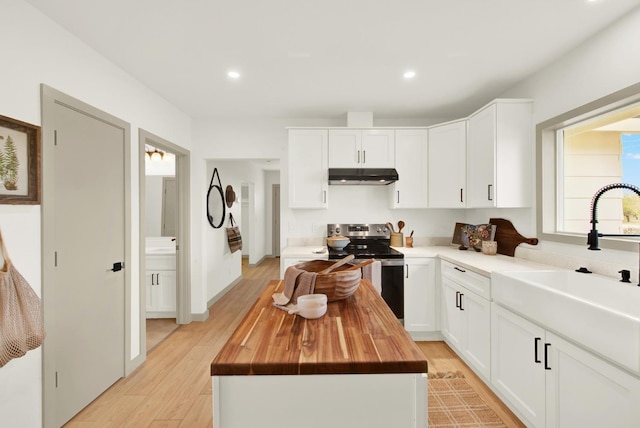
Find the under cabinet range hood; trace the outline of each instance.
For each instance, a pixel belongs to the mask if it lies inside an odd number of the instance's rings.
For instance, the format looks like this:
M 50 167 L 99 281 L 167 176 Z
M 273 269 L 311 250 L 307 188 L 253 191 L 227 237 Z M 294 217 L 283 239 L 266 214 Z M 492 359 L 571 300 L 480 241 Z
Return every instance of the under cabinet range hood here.
M 330 185 L 386 185 L 394 182 L 399 179 L 398 172 L 393 168 L 329 168 L 328 173 L 328 181 Z

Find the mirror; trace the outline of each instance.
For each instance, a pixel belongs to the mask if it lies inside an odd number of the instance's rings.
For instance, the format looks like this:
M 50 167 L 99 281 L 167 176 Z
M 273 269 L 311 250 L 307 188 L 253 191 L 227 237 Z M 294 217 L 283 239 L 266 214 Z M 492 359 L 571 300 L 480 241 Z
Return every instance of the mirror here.
M 207 218 L 211 226 L 216 229 L 222 227 L 225 217 L 226 212 L 225 203 L 220 177 L 216 167 L 215 167 L 212 177 L 207 195 Z M 218 184 L 213 184 L 216 177 L 216 175 Z
M 209 222 L 213 228 L 220 228 L 223 224 L 226 212 L 225 207 L 223 193 L 221 187 L 214 185 L 209 188 L 207 196 L 207 217 Z
M 236 199 L 236 195 L 231 185 L 226 186 L 225 194 L 225 198 L 227 207 L 231 208 Z

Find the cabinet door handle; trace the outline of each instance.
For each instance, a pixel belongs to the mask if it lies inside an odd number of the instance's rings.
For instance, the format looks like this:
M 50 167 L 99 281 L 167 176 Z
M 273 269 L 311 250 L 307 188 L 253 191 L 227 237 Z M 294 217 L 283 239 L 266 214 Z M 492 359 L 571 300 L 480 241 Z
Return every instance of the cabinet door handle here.
M 460 272 L 466 273 L 465 272 L 467 271 L 465 270 L 464 270 L 456 266 L 455 265 L 454 269 Z
M 464 311 L 463 304 L 463 298 L 464 294 L 462 293 L 460 293 L 460 305 L 459 307 L 461 311 Z
M 400 201 L 400 198 L 399 193 L 400 193 L 398 189 L 397 194 L 397 202 L 399 205 Z
M 488 187 L 488 200 L 490 201 L 494 200 L 492 198 L 492 189 L 493 185 L 491 184 L 489 184 Z
M 326 198 L 327 194 L 326 196 L 327 191 L 325 189 L 323 192 L 323 203 L 326 203 L 327 201 L 327 196 Z
M 406 268 L 406 278 L 409 278 L 409 268 L 408 264 L 405 264 Z
M 157 273 L 156 276 L 156 285 L 160 285 L 159 280 L 159 273 Z
M 538 350 L 538 344 L 541 340 L 541 338 L 537 337 L 535 337 L 534 340 L 534 362 L 537 363 L 541 363 L 541 360 L 539 359 Z
M 357 150 L 357 163 L 360 164 L 360 150 Z
M 549 343 L 545 343 L 544 354 L 545 364 L 544 362 L 545 368 L 545 370 L 551 370 L 551 368 L 548 364 L 548 350 L 551 345 Z
M 367 163 L 366 162 L 366 150 L 363 150 L 363 164 Z
M 460 201 L 462 204 L 463 200 L 463 188 L 460 188 Z
M 456 291 L 456 308 L 460 308 L 460 304 L 459 302 L 460 296 L 460 292 L 458 291 Z

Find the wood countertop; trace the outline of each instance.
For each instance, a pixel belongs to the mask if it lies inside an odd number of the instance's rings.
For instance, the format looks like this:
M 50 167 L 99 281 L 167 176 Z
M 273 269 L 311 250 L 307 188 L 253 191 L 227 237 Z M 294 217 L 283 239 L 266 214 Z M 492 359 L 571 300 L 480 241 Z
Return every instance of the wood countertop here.
M 305 319 L 297 315 L 291 315 L 273 306 L 272 294 L 281 290 L 284 284 L 280 279 L 269 282 L 263 292 L 211 364 L 211 375 L 272 375 L 421 373 L 427 373 L 427 360 L 370 282 L 364 279 L 355 293 L 347 299 L 329 303 L 327 313 L 319 319 Z

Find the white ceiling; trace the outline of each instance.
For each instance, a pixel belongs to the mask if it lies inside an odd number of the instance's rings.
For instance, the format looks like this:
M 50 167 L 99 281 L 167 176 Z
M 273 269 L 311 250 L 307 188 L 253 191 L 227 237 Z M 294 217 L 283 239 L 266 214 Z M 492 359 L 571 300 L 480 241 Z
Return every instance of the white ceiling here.
M 344 117 L 347 111 L 370 111 L 380 118 L 448 118 L 463 117 L 606 27 L 640 4 L 636 0 L 409 0 L 25 0 L 193 118 L 255 117 L 326 118 Z M 239 81 L 232 81 L 225 75 L 229 69 L 236 69 L 243 74 Z M 401 74 L 409 67 L 418 73 L 412 81 L 405 81 Z

